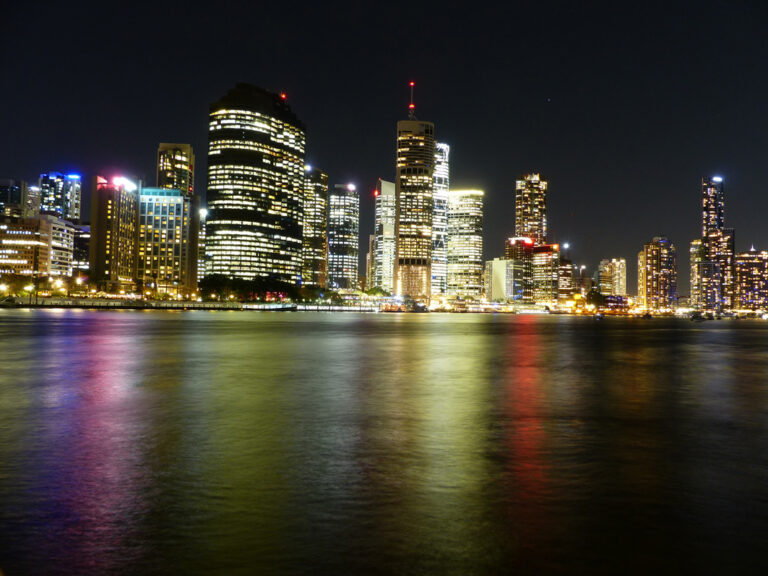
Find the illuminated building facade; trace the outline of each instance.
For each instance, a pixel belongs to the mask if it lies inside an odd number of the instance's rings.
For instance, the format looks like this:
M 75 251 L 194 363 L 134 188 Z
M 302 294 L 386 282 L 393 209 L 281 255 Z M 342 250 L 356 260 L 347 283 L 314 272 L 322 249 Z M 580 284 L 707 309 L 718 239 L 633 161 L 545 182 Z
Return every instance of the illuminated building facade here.
M 547 234 L 547 182 L 541 179 L 539 174 L 530 174 L 516 182 L 515 211 L 515 233 L 517 237 L 525 237 L 533 239 L 536 245 L 546 244 Z
M 197 284 L 205 277 L 206 273 L 206 221 L 208 210 L 204 208 L 199 208 L 199 218 L 200 224 L 199 228 L 198 245 Z
M 36 276 L 48 275 L 50 268 L 50 252 L 51 248 L 50 231 L 46 231 L 42 221 L 38 218 L 0 217 L 0 275 L 13 274 Z
M 447 215 L 447 295 L 463 298 L 480 298 L 483 291 L 482 275 L 483 271 L 482 253 L 483 249 L 483 202 L 484 192 L 480 190 L 450 190 L 448 194 Z
M 750 251 L 736 255 L 735 260 L 736 291 L 737 299 L 735 307 L 744 310 L 768 310 L 768 251 L 756 251 L 753 246 Z
M 626 260 L 622 258 L 616 259 L 604 259 L 600 261 L 598 269 L 598 281 L 600 294 L 607 296 L 624 296 L 627 294 L 626 289 Z
M 328 175 L 321 170 L 307 166 L 306 169 L 304 195 L 303 250 L 302 285 L 324 288 L 327 284 L 328 268 Z
M 434 205 L 433 212 L 433 223 L 432 232 L 433 236 L 431 282 L 431 291 L 433 296 L 447 293 L 447 225 L 448 193 L 450 186 L 450 167 L 449 162 L 450 148 L 448 144 L 442 143 L 436 143 L 433 200 Z
M 530 270 L 522 260 L 510 260 L 498 258 L 486 262 L 485 273 L 485 297 L 487 301 L 504 303 L 509 302 L 525 302 L 525 290 L 527 278 L 527 274 Z
M 305 128 L 288 106 L 283 95 L 274 94 L 249 84 L 239 84 L 210 107 L 209 131 L 206 239 L 206 275 L 220 274 L 228 277 L 248 279 L 263 278 L 296 284 L 300 282 L 302 271 L 302 210 L 305 180 Z
M 10 179 L 4 179 L 0 181 L 0 216 L 9 216 L 22 217 L 25 213 L 28 189 L 27 183 L 25 181 Z
M 717 176 L 702 179 L 701 186 L 702 210 L 701 223 L 702 237 L 691 242 L 691 304 L 695 309 L 718 311 L 732 309 L 736 300 L 735 257 L 735 230 L 724 227 L 724 193 L 723 178 Z
M 356 289 L 358 282 L 359 232 L 359 197 L 354 184 L 334 185 L 329 194 L 328 236 L 329 253 L 328 258 L 328 267 L 329 287 L 333 289 Z
M 145 291 L 175 295 L 195 293 L 197 286 L 197 264 L 198 256 L 197 245 L 192 238 L 199 225 L 196 198 L 189 196 L 185 190 L 162 188 L 141 188 L 139 196 L 138 223 L 138 240 L 137 271 L 136 278 Z
M 575 290 L 574 275 L 573 265 L 571 260 L 561 256 L 560 258 L 558 270 L 558 299 L 563 300 L 567 300 L 572 298 Z
M 41 206 L 41 190 L 39 186 L 28 186 L 23 213 L 23 217 L 34 217 L 40 214 Z
M 89 259 L 91 231 L 90 225 L 75 225 L 73 244 L 73 254 L 72 265 L 74 273 L 83 274 L 87 274 L 90 269 L 90 264 Z
M 520 276 L 520 298 L 516 298 L 522 303 L 533 303 L 533 257 L 534 243 L 533 239 L 525 237 L 514 237 L 506 239 L 505 246 L 505 259 L 510 260 L 514 260 L 520 262 L 522 273 Z
M 185 195 L 192 195 L 194 191 L 194 169 L 195 159 L 192 146 L 188 144 L 170 143 L 160 143 L 158 151 L 156 187 L 181 190 Z
M 96 176 L 92 187 L 91 210 L 90 279 L 99 289 L 113 292 L 133 289 L 135 285 L 136 263 L 138 231 L 139 197 L 138 185 L 122 177 L 113 178 L 111 182 L 100 176 Z
M 54 215 L 74 222 L 79 221 L 81 214 L 81 177 L 77 174 L 71 174 L 65 175 L 58 172 L 41 173 L 38 183 L 40 203 L 39 211 L 45 213 Z
M 433 198 L 435 153 L 436 149 L 433 123 L 416 120 L 411 113 L 411 119 L 397 122 L 396 178 L 396 256 L 394 272 L 396 294 L 410 297 L 419 302 L 428 303 L 431 295 L 431 274 L 433 235 L 432 229 L 434 206 Z
M 650 242 L 645 244 L 643 249 L 638 255 L 638 301 L 640 306 L 648 310 L 661 310 L 674 308 L 677 300 L 677 273 L 676 250 L 673 244 L 665 237 L 656 237 Z
M 551 303 L 557 301 L 559 296 L 559 284 L 560 250 L 558 244 L 545 244 L 534 246 L 533 251 L 532 277 L 533 281 L 533 299 L 535 303 Z
M 389 182 L 379 179 L 374 194 L 375 201 L 374 244 L 374 255 L 372 269 L 374 287 L 379 288 L 391 294 L 394 293 L 394 271 L 396 248 L 396 190 L 395 183 Z

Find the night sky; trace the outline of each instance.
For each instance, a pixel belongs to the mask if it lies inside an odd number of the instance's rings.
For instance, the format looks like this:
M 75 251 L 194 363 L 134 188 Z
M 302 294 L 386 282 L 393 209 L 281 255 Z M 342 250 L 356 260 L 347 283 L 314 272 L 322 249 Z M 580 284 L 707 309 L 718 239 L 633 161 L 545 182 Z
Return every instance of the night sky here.
M 0 177 L 35 181 L 42 170 L 78 171 L 84 175 L 125 173 L 153 185 L 158 142 L 190 142 L 196 151 L 196 191 L 205 194 L 208 105 L 240 80 L 287 93 L 289 104 L 308 128 L 308 162 L 329 172 L 331 183 L 355 182 L 361 191 L 361 252 L 373 227 L 372 190 L 378 177 L 393 180 L 396 121 L 407 116 L 408 80 L 416 80 L 417 118 L 435 122 L 437 139 L 451 145 L 451 187 L 478 187 L 486 190 L 485 257 L 502 256 L 504 238 L 513 234 L 514 180 L 534 170 L 549 181 L 550 241 L 570 242 L 573 262 L 594 268 L 601 258 L 624 257 L 628 260 L 628 290 L 636 292 L 636 252 L 655 235 L 668 235 L 677 246 L 681 294 L 688 293 L 688 246 L 699 230 L 700 177 L 720 173 L 725 179 L 726 225 L 736 228 L 737 250 L 768 249 L 768 32 L 768 2 L 621 3 L 535 2 L 495 9 L 482 2 L 424 4 L 362 3 L 217 2 L 202 10 L 187 3 L 27 2 L 4 7 L 0 37 Z

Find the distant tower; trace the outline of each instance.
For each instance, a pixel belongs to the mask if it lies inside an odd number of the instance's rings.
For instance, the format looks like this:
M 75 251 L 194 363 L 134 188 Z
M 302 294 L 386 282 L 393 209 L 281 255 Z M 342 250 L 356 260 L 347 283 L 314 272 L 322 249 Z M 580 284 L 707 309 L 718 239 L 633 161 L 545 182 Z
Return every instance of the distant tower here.
M 433 241 L 431 290 L 433 295 L 445 294 L 446 290 L 447 258 L 447 225 L 448 192 L 450 187 L 450 179 L 449 160 L 450 148 L 448 144 L 437 142 L 434 173 L 434 198 L 433 221 Z
M 484 192 L 480 190 L 450 190 L 448 194 L 447 219 L 448 228 L 447 241 L 447 294 L 463 298 L 470 297 L 479 299 L 483 290 L 482 276 L 483 272 L 483 200 Z
M 531 238 L 538 245 L 546 243 L 547 235 L 547 182 L 541 179 L 539 174 L 530 174 L 516 182 L 515 211 L 515 236 Z
M 194 169 L 195 159 L 192 146 L 188 144 L 168 143 L 160 143 L 158 151 L 157 174 L 157 188 L 178 189 L 188 195 L 194 194 Z
M 302 285 L 324 288 L 327 284 L 328 262 L 328 238 L 327 234 L 328 216 L 328 175 L 320 170 L 307 165 L 305 178 L 304 201 Z
M 359 232 L 359 197 L 354 184 L 336 184 L 330 192 L 329 197 L 328 240 L 329 251 L 328 264 L 329 287 L 333 289 L 356 289 L 358 282 Z
M 610 260 L 606 259 L 600 261 L 598 270 L 599 290 L 602 295 L 626 296 L 626 260 L 622 258 L 615 258 Z
M 428 303 L 431 295 L 431 275 L 433 232 L 433 200 L 435 153 L 434 123 L 415 120 L 415 105 L 412 98 L 409 107 L 409 119 L 397 122 L 396 187 L 396 257 L 394 273 L 396 294 L 407 296 L 421 302 Z M 411 95 L 415 85 L 411 82 Z
M 60 217 L 74 222 L 79 220 L 81 215 L 81 177 L 77 174 L 71 174 L 65 175 L 58 172 L 42 173 L 38 182 L 40 197 L 40 211 Z
M 655 237 L 652 241 L 645 244 L 643 249 L 638 255 L 638 299 L 642 307 L 651 310 L 670 309 L 676 304 L 677 296 L 677 267 L 675 246 L 665 237 Z
M 379 179 L 374 193 L 375 201 L 374 245 L 373 280 L 373 286 L 381 289 L 391 294 L 394 290 L 394 273 L 396 242 L 395 230 L 396 218 L 396 195 L 394 183 Z

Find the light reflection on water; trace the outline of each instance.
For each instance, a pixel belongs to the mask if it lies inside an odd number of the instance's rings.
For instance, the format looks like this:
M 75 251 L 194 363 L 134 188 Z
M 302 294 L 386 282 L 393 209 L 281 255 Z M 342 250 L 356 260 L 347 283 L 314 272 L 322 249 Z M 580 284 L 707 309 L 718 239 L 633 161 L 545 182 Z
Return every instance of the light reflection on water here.
M 474 315 L 384 315 L 272 313 L 0 310 L 0 568 L 9 574 L 66 573 L 306 573 L 310 568 L 340 573 L 450 573 L 622 571 L 748 571 L 767 564 L 760 547 L 768 524 L 768 325 L 758 321 L 693 323 L 675 320 L 642 320 Z

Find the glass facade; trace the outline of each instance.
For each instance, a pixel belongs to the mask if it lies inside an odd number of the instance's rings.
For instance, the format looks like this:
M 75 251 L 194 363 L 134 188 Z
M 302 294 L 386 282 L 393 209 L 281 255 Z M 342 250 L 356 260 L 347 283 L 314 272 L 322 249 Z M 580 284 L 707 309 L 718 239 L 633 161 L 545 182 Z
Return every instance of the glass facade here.
M 392 294 L 394 290 L 394 272 L 396 245 L 395 227 L 396 223 L 396 197 L 395 184 L 379 179 L 374 193 L 375 201 L 374 250 L 374 260 L 372 268 L 374 279 L 374 286 Z
M 433 243 L 432 264 L 431 272 L 432 276 L 431 285 L 432 295 L 446 294 L 447 286 L 447 215 L 448 193 L 450 186 L 450 177 L 449 160 L 450 148 L 448 144 L 442 143 L 436 143 L 436 149 L 434 175 Z
M 303 247 L 303 257 L 302 280 L 304 285 L 324 288 L 327 284 L 328 268 L 328 237 L 327 233 L 328 219 L 328 175 L 322 171 L 308 166 L 306 170 L 304 194 Z
M 79 221 L 81 214 L 81 177 L 77 174 L 71 174 L 65 175 L 58 172 L 41 173 L 38 183 L 39 193 L 40 211 L 72 221 Z
M 602 295 L 607 295 L 626 296 L 626 260 L 622 258 L 608 260 L 606 259 L 600 261 L 598 270 L 599 290 Z
M 340 289 L 356 289 L 358 284 L 359 232 L 359 197 L 354 184 L 334 185 L 329 195 L 328 236 L 329 253 L 328 258 L 328 265 L 329 287 L 335 290 Z
M 195 159 L 192 146 L 188 144 L 168 143 L 160 143 L 158 150 L 157 173 L 157 187 L 180 190 L 189 195 L 194 194 L 194 169 Z
M 543 304 L 556 302 L 559 297 L 560 273 L 560 252 L 558 244 L 543 244 L 545 245 L 534 246 L 533 251 L 532 269 L 533 291 L 533 298 L 534 302 Z
M 245 279 L 263 278 L 297 284 L 302 280 L 302 211 L 305 180 L 305 128 L 281 96 L 248 84 L 239 84 L 210 107 L 209 132 L 206 239 L 206 275 L 218 274 Z
M 545 244 L 547 239 L 547 182 L 541 179 L 539 174 L 530 174 L 516 182 L 515 211 L 515 236 L 520 237 L 525 237 L 533 239 L 536 245 Z
M 482 253 L 483 249 L 483 200 L 484 192 L 480 190 L 449 190 L 447 218 L 448 231 L 447 238 L 447 295 L 465 298 L 480 298 L 483 291 L 482 275 L 483 271 Z

